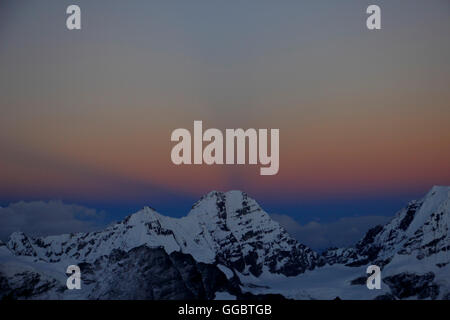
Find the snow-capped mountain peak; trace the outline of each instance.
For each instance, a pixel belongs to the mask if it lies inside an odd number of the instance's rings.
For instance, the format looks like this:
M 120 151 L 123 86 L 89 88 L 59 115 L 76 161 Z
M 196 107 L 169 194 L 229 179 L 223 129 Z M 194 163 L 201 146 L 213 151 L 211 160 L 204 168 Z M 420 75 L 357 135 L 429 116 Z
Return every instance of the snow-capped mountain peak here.
M 442 186 L 434 186 L 426 195 L 420 202 L 421 204 L 419 209 L 415 213 L 414 217 L 411 222 L 409 226 L 405 231 L 409 233 L 409 234 L 413 234 L 426 223 L 430 219 L 432 214 L 441 214 L 444 212 L 450 213 L 450 187 Z M 445 215 L 444 218 L 449 218 L 449 215 Z
M 285 230 L 262 209 L 257 202 L 241 191 L 218 192 L 214 191 L 202 197 L 193 207 L 187 216 L 177 219 L 161 215 L 150 207 L 146 207 L 103 231 L 37 238 L 30 238 L 23 234 L 14 234 L 8 243 L 9 249 L 17 255 L 35 256 L 37 259 L 49 262 L 56 262 L 66 259 L 85 261 L 93 261 L 115 249 L 127 251 L 143 245 L 153 248 L 163 247 L 168 254 L 176 251 L 192 255 L 196 261 L 207 263 L 220 263 L 239 272 L 260 275 L 265 266 L 271 272 L 292 275 L 298 274 L 316 266 L 318 255 L 310 249 L 290 237 Z
M 220 219 L 232 218 L 240 214 L 245 213 L 245 210 L 250 206 L 252 206 L 254 210 L 262 212 L 261 208 L 257 202 L 251 198 L 244 192 L 236 190 L 225 192 L 214 191 L 210 192 L 202 197 L 194 204 L 188 216 L 212 216 L 217 214 Z M 233 213 L 233 215 L 225 216 L 220 214 Z
M 300 244 L 288 235 L 286 231 L 265 212 L 256 201 L 243 192 L 234 190 L 225 193 L 214 191 L 209 193 L 200 199 L 193 207 L 186 219 L 194 219 L 196 225 L 202 226 L 202 232 L 210 245 L 214 248 L 216 260 L 241 272 L 249 272 L 259 276 L 265 266 L 272 272 L 279 272 L 289 275 L 293 275 L 315 267 L 318 258 L 317 254 L 305 246 Z
M 386 265 L 397 255 L 411 255 L 420 260 L 426 257 L 434 256 L 435 264 L 439 265 L 448 264 L 450 255 L 446 252 L 450 251 L 450 239 L 449 235 L 450 221 L 450 187 L 440 186 L 435 186 L 420 200 L 411 201 L 405 208 L 400 210 L 390 222 L 383 226 L 377 226 L 368 231 L 363 239 L 357 243 L 354 248 L 331 250 L 325 253 L 329 263 L 345 263 L 349 265 L 363 265 L 370 262 L 381 265 Z M 339 251 L 338 258 L 335 253 Z

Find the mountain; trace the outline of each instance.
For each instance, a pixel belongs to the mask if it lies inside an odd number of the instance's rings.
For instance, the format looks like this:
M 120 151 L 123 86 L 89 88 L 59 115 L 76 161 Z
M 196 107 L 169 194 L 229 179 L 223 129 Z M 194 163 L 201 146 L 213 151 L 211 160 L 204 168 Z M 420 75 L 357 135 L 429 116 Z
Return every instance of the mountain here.
M 320 255 L 294 239 L 251 198 L 245 193 L 238 191 L 208 193 L 195 203 L 187 216 L 178 219 L 164 216 L 147 207 L 102 231 L 33 238 L 19 232 L 13 233 L 6 244 L 0 242 L 0 298 L 61 299 L 171 299 L 257 298 L 332 299 L 338 297 L 345 299 L 450 299 L 450 243 L 449 234 L 450 200 L 450 187 L 433 187 L 423 199 L 411 202 L 386 225 L 373 227 L 354 247 L 329 249 Z M 368 290 L 365 285 L 367 277 L 366 269 L 369 264 L 377 264 L 382 270 L 383 285 L 381 290 Z M 75 263 L 82 269 L 82 290 L 67 290 L 65 269 Z
M 284 279 L 278 279 L 276 283 L 271 282 L 271 290 L 252 290 L 252 292 L 271 292 L 276 291 L 292 298 L 302 298 L 331 299 L 337 296 L 346 299 L 450 299 L 450 187 L 435 186 L 420 200 L 411 201 L 407 206 L 399 211 L 390 222 L 382 226 L 376 226 L 369 230 L 361 240 L 352 247 L 348 248 L 334 248 L 323 252 L 321 256 L 322 260 L 321 267 L 290 280 L 288 287 L 282 285 Z M 367 276 L 366 269 L 370 265 L 376 265 L 381 268 L 382 282 L 382 290 L 367 290 L 366 285 Z M 302 290 L 296 290 L 292 288 L 301 286 Z M 259 282 L 268 282 L 259 278 Z
M 433 263 L 439 267 L 443 267 L 449 263 L 450 253 L 449 229 L 450 223 L 450 187 L 444 187 L 434 186 L 423 199 L 416 201 L 411 201 L 406 207 L 399 211 L 391 221 L 383 226 L 377 226 L 369 230 L 363 239 L 352 248 L 327 250 L 324 254 L 329 264 L 340 263 L 350 266 L 366 265 L 370 263 L 382 266 L 389 264 L 396 255 L 413 257 L 418 260 L 429 259 L 433 258 Z
M 393 298 L 408 298 L 412 297 L 425 298 L 435 298 L 440 295 L 444 298 L 450 298 L 450 235 L 449 231 L 450 223 L 450 187 L 435 186 L 420 200 L 410 202 L 406 207 L 399 211 L 391 221 L 383 226 L 377 226 L 368 231 L 363 239 L 352 248 L 327 250 L 323 255 L 326 259 L 328 264 L 342 264 L 352 267 L 374 264 L 382 267 L 388 277 L 384 278 L 384 282 L 391 288 Z
M 271 272 L 284 274 L 288 276 L 301 273 L 316 266 L 319 256 L 309 248 L 297 242 L 252 199 L 241 191 L 232 191 L 225 193 L 213 191 L 207 194 L 198 201 L 187 216 L 180 219 L 170 218 L 157 213 L 154 209 L 147 207 L 102 231 L 35 238 L 31 238 L 22 233 L 13 233 L 6 245 L 15 255 L 31 256 L 40 261 L 53 262 L 70 259 L 91 262 L 115 249 L 126 251 L 142 245 L 153 247 L 163 247 L 168 254 L 177 251 L 192 255 L 196 261 L 207 263 L 219 263 L 245 274 L 249 273 L 259 276 L 265 267 Z

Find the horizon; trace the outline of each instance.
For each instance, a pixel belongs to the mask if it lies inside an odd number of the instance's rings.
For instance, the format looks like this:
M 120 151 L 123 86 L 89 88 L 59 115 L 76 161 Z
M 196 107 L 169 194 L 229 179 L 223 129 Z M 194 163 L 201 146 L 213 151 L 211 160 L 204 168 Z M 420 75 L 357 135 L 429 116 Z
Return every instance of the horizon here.
M 325 221 L 316 218 L 305 223 L 301 223 L 286 212 L 286 213 L 273 212 L 269 210 L 257 199 L 241 190 L 232 190 L 224 191 L 212 190 L 204 194 L 195 201 L 191 202 L 190 209 L 184 212 L 175 214 L 168 214 L 149 204 L 143 205 L 138 209 L 130 210 L 128 213 L 121 209 L 121 213 L 112 215 L 103 209 L 90 207 L 77 203 L 68 203 L 61 200 L 39 200 L 27 201 L 23 200 L 9 203 L 6 205 L 0 204 L 0 221 L 2 221 L 2 209 L 6 210 L 10 209 L 14 212 L 19 213 L 16 207 L 31 206 L 41 206 L 40 210 L 33 210 L 34 215 L 42 211 L 57 211 L 69 208 L 75 210 L 66 218 L 73 219 L 72 224 L 76 221 L 75 226 L 71 226 L 70 232 L 58 232 L 58 226 L 53 231 L 42 234 L 37 234 L 32 231 L 28 232 L 21 230 L 14 230 L 7 235 L 0 226 L 0 241 L 7 241 L 13 232 L 24 232 L 27 236 L 36 237 L 54 236 L 71 233 L 101 231 L 112 224 L 119 223 L 125 219 L 125 218 L 148 208 L 152 209 L 162 215 L 178 219 L 187 216 L 195 203 L 201 200 L 201 198 L 211 193 L 216 192 L 226 194 L 230 192 L 240 192 L 245 193 L 259 204 L 263 211 L 269 214 L 271 218 L 279 223 L 294 239 L 318 252 L 334 247 L 352 247 L 357 241 L 361 240 L 368 230 L 378 225 L 384 225 L 390 222 L 400 210 L 412 201 L 419 200 L 427 195 L 435 188 L 450 188 L 449 186 L 435 185 L 420 197 L 414 199 L 410 199 L 400 207 L 390 214 L 382 215 L 365 215 L 341 216 L 331 220 Z M 330 232 L 330 230 L 336 234 L 328 235 L 327 243 L 317 241 L 317 232 Z M 345 224 L 346 228 L 351 229 L 351 237 L 340 229 L 337 234 L 332 225 L 340 225 Z M 360 230 L 355 230 L 356 225 Z M 76 215 L 82 212 L 81 216 Z M 356 219 L 356 221 L 351 221 L 351 219 Z

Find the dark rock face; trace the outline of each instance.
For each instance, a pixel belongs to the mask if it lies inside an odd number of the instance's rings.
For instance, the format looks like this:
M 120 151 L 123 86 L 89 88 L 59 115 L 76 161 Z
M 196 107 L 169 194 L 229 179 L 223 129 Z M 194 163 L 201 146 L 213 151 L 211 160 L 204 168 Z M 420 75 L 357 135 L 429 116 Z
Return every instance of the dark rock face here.
M 357 252 L 355 248 L 330 248 L 321 253 L 321 263 L 322 265 L 327 263 L 327 264 L 331 265 L 338 264 L 346 264 L 352 261 L 358 260 L 359 258 Z
M 413 220 L 416 212 L 417 210 L 420 206 L 418 203 L 414 202 L 407 206 L 406 213 L 404 217 L 401 221 L 399 225 L 399 228 L 405 232 Z
M 222 271 L 215 265 L 196 262 L 191 255 L 175 252 L 169 254 L 162 248 L 150 248 L 146 246 L 139 246 L 127 252 L 115 249 L 108 255 L 103 256 L 91 263 L 79 263 L 82 283 L 79 298 L 85 299 L 142 300 L 209 300 L 214 299 L 217 292 L 226 292 L 238 299 L 285 299 L 280 295 L 254 295 L 250 293 L 243 293 L 240 288 L 241 283 L 236 276 L 228 279 Z M 66 294 L 70 291 L 58 281 L 33 271 L 20 272 L 8 277 L 0 271 L 0 300 L 19 299 L 58 299 L 71 298 L 72 296 Z
M 22 272 L 15 274 L 13 278 L 7 277 L 2 273 L 0 271 L 0 300 L 19 299 L 31 299 L 37 296 L 43 295 L 49 292 L 54 291 L 62 292 L 65 288 L 60 285 L 60 283 L 53 279 L 45 279 L 38 273 L 29 271 L 27 272 Z
M 433 282 L 435 275 L 431 272 L 422 275 L 418 275 L 413 273 L 409 273 L 405 272 L 392 276 L 388 277 L 383 280 L 390 288 L 393 296 L 399 299 L 409 298 L 412 297 L 416 297 L 419 299 L 436 299 L 439 294 L 439 286 Z
M 128 251 L 114 250 L 110 255 L 102 257 L 91 264 L 82 265 L 82 273 L 88 275 L 87 284 L 95 283 L 89 296 L 90 299 L 130 299 L 163 300 L 196 299 L 213 299 L 216 291 L 231 291 L 235 293 L 240 293 L 240 289 L 228 282 L 227 278 L 216 266 L 198 263 L 189 255 L 176 252 L 169 255 L 161 248 L 149 248 L 145 246 L 141 246 Z
M 279 273 L 283 274 L 287 276 L 295 276 L 308 270 L 312 270 L 321 264 L 317 253 L 312 250 L 304 245 L 298 243 L 293 241 L 292 242 L 288 241 L 292 246 L 292 249 L 289 251 L 279 251 L 277 256 L 272 257 L 269 264 L 269 270 L 274 273 Z M 283 266 L 277 270 L 277 263 L 284 259 L 285 262 Z
M 429 221 L 415 231 L 413 235 L 404 243 L 403 248 L 398 252 L 401 254 L 410 254 L 410 248 L 414 248 L 417 252 L 416 257 L 420 260 L 431 256 L 440 252 L 446 252 L 450 251 L 449 225 L 448 222 L 448 213 L 443 211 L 438 211 L 431 214 Z M 427 241 L 424 241 L 424 238 L 427 233 L 431 233 L 435 236 Z M 446 263 L 438 263 L 437 265 L 441 267 L 446 265 Z
M 361 241 L 356 244 L 356 249 L 359 256 L 364 256 L 366 259 L 362 259 L 360 263 L 352 263 L 355 265 L 363 265 L 370 261 L 375 261 L 379 252 L 383 248 L 379 244 L 375 243 L 375 237 L 383 231 L 383 226 L 379 225 L 367 231 L 365 237 Z

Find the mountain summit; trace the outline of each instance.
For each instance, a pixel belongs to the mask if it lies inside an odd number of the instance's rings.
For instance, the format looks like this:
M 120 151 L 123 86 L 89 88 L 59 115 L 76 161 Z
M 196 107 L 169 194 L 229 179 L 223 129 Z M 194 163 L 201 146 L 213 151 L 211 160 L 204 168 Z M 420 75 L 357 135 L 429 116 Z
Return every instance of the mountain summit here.
M 446 264 L 450 262 L 450 235 L 449 231 L 450 223 L 450 187 L 440 186 L 435 186 L 420 200 L 411 201 L 406 207 L 399 211 L 391 221 L 383 226 L 377 226 L 368 231 L 363 239 L 357 243 L 355 247 L 346 249 L 343 253 L 341 249 L 325 252 L 329 263 L 344 263 L 351 266 L 364 265 L 368 263 L 372 263 L 382 266 L 389 263 L 398 256 L 408 256 L 420 260 L 432 257 L 436 265 Z M 334 257 L 337 252 L 338 257 Z

